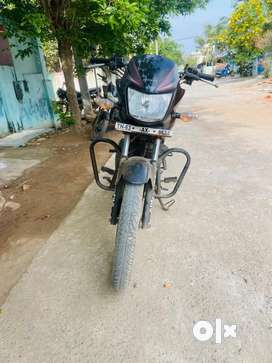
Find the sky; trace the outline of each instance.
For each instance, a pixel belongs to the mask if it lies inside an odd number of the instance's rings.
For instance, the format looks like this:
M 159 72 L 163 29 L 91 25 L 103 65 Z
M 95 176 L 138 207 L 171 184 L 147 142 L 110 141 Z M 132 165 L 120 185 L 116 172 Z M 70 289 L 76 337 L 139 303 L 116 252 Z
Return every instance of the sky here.
M 188 16 L 178 16 L 171 19 L 172 31 L 172 37 L 179 43 L 183 45 L 184 52 L 188 54 L 195 50 L 195 43 L 194 41 L 195 37 L 202 35 L 204 30 L 205 25 L 210 24 L 212 25 L 217 23 L 222 17 L 231 15 L 233 0 L 210 0 L 209 4 L 206 8 L 195 11 L 192 15 Z

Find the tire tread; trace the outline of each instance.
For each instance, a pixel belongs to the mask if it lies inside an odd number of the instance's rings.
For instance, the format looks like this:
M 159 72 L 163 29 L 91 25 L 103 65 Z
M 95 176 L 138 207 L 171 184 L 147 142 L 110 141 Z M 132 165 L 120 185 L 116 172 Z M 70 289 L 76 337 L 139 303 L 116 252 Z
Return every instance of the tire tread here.
M 112 282 L 113 287 L 118 290 L 124 288 L 128 285 L 134 258 L 135 245 L 136 241 L 136 235 L 139 225 L 142 209 L 142 204 L 144 185 L 138 185 L 126 184 L 125 186 L 123 198 L 116 235 L 115 250 L 113 263 Z

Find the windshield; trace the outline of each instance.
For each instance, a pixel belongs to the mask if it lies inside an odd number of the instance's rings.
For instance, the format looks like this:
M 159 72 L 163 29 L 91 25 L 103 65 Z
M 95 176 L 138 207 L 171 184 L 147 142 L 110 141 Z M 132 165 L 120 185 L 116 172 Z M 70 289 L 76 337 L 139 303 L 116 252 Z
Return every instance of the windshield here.
M 128 71 L 131 81 L 139 88 L 148 93 L 161 93 L 172 92 L 177 86 L 179 80 L 177 68 L 174 62 L 162 56 L 154 55 L 142 55 L 144 56 L 133 57 L 128 66 Z

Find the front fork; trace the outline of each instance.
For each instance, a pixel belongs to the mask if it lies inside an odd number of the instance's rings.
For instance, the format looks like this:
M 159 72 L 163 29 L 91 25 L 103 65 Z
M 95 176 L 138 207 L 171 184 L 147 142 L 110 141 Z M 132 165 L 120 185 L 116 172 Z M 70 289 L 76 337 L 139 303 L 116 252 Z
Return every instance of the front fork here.
M 145 192 L 144 199 L 144 204 L 142 218 L 142 228 L 146 228 L 150 227 L 151 218 L 151 214 L 153 203 L 155 192 L 157 180 L 157 178 L 154 179 L 156 180 L 152 180 L 151 183 L 147 183 L 145 187 L 144 194 Z M 162 141 L 161 139 L 157 138 L 154 145 L 152 153 L 151 163 L 154 167 L 155 171 L 154 175 L 156 176 L 160 167 L 160 165 L 158 161 L 160 156 Z
M 159 138 L 156 138 L 152 153 L 151 163 L 153 164 L 154 163 L 156 164 L 159 158 L 160 154 L 160 149 L 162 142 L 163 141 Z M 122 145 L 121 156 L 123 158 L 128 158 L 129 154 L 130 141 L 131 139 L 130 134 L 125 134 Z

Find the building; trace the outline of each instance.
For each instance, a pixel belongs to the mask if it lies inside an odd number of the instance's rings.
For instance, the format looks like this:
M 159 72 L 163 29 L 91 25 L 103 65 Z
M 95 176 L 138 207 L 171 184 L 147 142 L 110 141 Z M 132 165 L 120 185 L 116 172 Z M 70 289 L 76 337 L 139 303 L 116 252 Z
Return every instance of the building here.
M 52 84 L 46 69 L 42 50 L 37 40 L 33 40 L 33 50 L 32 54 L 22 59 L 17 56 L 21 45 L 14 39 L 9 40 L 4 37 L 4 28 L 0 24 L 0 136 L 28 129 L 47 128 L 56 126 L 56 121 L 52 106 L 52 102 L 54 95 Z

